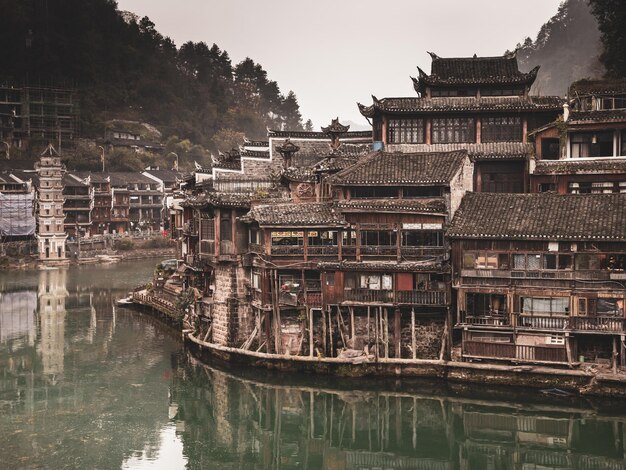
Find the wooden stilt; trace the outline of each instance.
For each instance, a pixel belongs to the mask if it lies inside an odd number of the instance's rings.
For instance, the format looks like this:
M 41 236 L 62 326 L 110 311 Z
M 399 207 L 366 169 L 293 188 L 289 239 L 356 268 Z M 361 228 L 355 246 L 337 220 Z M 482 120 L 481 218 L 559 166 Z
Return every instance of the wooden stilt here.
M 394 312 L 394 339 L 396 343 L 395 352 L 395 358 L 401 358 L 402 349 L 401 332 L 401 312 L 397 307 Z
M 617 347 L 616 336 L 613 336 L 612 339 L 612 370 L 615 375 L 617 372 Z
M 370 307 L 368 304 L 367 309 L 367 343 L 369 347 L 369 345 L 371 341 L 370 328 Z
M 355 322 L 354 309 L 353 307 L 349 307 L 350 315 L 351 335 L 350 333 L 351 341 L 351 348 L 355 349 L 355 343 L 356 345 L 355 338 Z
M 416 360 L 416 342 L 415 321 L 415 310 L 413 307 L 411 310 L 411 330 L 412 358 Z
M 375 342 L 374 347 L 375 355 L 375 359 L 378 360 L 379 356 L 379 328 L 378 313 L 378 309 L 375 309 L 374 317 L 374 332 Z
M 308 314 L 309 320 L 309 356 L 313 358 L 314 344 L 314 339 L 313 328 L 314 320 L 313 316 L 314 314 L 314 310 L 310 308 L 307 307 Z
M 327 309 L 322 309 L 321 312 L 322 330 L 323 342 L 322 340 L 323 346 L 324 355 L 327 355 L 329 350 L 328 347 L 327 336 L 327 330 L 326 313 Z
M 385 358 L 389 358 L 389 334 L 388 313 L 388 309 L 384 307 L 384 314 L 385 336 Z
M 337 322 L 338 328 L 340 335 L 341 340 L 343 345 L 343 349 L 347 349 L 347 345 L 343 331 L 342 323 L 344 322 L 342 320 L 341 309 L 339 305 L 337 305 Z
M 332 317 L 332 309 L 329 305 L 328 316 L 329 340 L 330 342 L 330 357 L 334 357 L 334 349 L 333 338 Z

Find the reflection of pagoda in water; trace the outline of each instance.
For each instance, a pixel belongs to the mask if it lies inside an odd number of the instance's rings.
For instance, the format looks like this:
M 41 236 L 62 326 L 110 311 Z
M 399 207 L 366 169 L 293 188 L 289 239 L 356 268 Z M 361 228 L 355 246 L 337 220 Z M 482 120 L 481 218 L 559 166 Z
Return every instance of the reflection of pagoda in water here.
M 39 352 L 41 356 L 44 374 L 53 375 L 62 374 L 64 366 L 65 330 L 65 320 L 66 310 L 65 303 L 68 293 L 66 288 L 67 276 L 67 271 L 63 269 L 41 270 L 39 276 L 38 297 L 40 330 L 41 338 L 39 346 Z
M 223 469 L 248 468 L 260 469 L 319 468 L 354 470 L 391 469 L 478 470 L 553 470 L 569 468 L 583 470 L 626 470 L 626 416 L 605 416 L 592 409 L 579 408 L 562 403 L 517 403 L 440 395 L 437 391 L 418 393 L 383 391 L 346 391 L 318 386 L 273 384 L 239 377 L 192 362 L 191 366 L 183 367 L 174 383 L 172 398 L 178 406 L 176 419 L 185 421 L 180 434 L 190 461 L 199 468 L 208 463 Z

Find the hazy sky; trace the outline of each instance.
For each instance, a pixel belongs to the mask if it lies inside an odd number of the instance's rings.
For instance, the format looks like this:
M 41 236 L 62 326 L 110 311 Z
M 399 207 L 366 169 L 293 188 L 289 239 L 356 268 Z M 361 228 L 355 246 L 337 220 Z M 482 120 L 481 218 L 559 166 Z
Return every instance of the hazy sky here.
M 432 51 L 443 57 L 482 56 L 500 55 L 528 36 L 535 38 L 539 29 L 557 10 L 561 0 L 311 0 L 306 2 L 295 0 L 118 0 L 119 9 L 131 11 L 140 16 L 149 16 L 161 33 L 172 38 L 178 47 L 188 40 L 214 43 L 228 51 L 234 64 L 248 56 L 263 66 L 270 79 L 277 81 L 284 95 L 291 89 L 296 93 L 304 119 L 313 119 L 316 130 L 334 117 L 366 124 L 356 105 L 357 101 L 370 105 L 372 94 L 380 98 L 387 96 L 415 96 L 409 76 L 417 76 L 417 64 L 426 71 L 430 71 L 430 58 L 425 51 Z

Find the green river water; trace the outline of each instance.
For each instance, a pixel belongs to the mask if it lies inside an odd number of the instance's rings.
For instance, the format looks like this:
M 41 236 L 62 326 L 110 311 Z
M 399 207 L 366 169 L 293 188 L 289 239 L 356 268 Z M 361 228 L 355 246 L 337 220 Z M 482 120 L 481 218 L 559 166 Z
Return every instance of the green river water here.
M 448 388 L 441 384 L 388 382 L 369 379 L 344 380 L 246 370 L 219 369 L 200 364 L 187 353 L 178 334 L 145 314 L 113 305 L 129 290 L 150 280 L 156 260 L 108 265 L 0 274 L 0 469 L 22 468 L 79 469 L 155 468 L 242 469 L 475 469 L 626 469 L 626 401 L 590 401 L 579 398 L 551 398 L 529 391 Z

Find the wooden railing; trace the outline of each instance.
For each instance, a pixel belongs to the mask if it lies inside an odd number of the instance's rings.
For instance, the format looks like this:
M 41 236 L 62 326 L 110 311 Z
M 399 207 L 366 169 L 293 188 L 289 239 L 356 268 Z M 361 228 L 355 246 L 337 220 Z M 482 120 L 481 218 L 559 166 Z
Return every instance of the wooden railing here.
M 568 317 L 560 315 L 530 314 L 515 313 L 516 322 L 516 326 L 522 328 L 530 328 L 556 330 L 565 330 L 568 326 Z
M 624 332 L 624 317 L 608 316 L 573 316 L 569 318 L 569 326 L 572 330 L 595 331 L 605 331 Z
M 252 252 L 260 254 L 263 254 L 265 250 L 263 245 L 255 243 L 250 243 L 249 246 L 249 250 Z
M 338 255 L 338 246 L 309 246 L 307 250 L 308 255 L 319 256 L 334 256 Z
M 387 290 L 359 289 L 353 289 L 349 290 L 344 290 L 344 301 L 368 302 L 389 303 L 393 303 L 393 291 Z
M 625 319 L 618 316 L 569 316 L 543 315 L 521 314 L 517 313 L 513 315 L 516 319 L 516 326 L 522 328 L 531 328 L 553 330 L 600 331 L 619 332 L 623 332 Z
M 530 279 L 545 279 L 568 280 L 609 280 L 611 272 L 605 271 L 583 271 L 561 270 L 510 270 L 496 269 L 477 268 L 473 269 L 461 269 L 461 277 L 501 278 Z
M 567 353 L 565 347 L 561 347 L 533 345 L 517 345 L 510 343 L 494 343 L 475 341 L 464 341 L 463 346 L 463 355 L 467 357 L 504 359 L 531 362 L 544 362 L 567 363 Z
M 464 312 L 462 312 L 461 323 L 465 324 L 483 326 L 510 326 L 511 324 L 510 320 L 508 315 L 504 314 L 488 315 L 468 315 Z
M 446 295 L 445 291 L 429 291 L 427 290 L 423 291 L 420 290 L 416 291 L 400 291 L 396 292 L 396 302 L 404 304 L 429 305 L 446 305 Z
M 402 256 L 407 257 L 432 256 L 442 256 L 445 252 L 445 247 L 421 247 L 401 246 L 401 252 Z
M 304 246 L 278 245 L 273 245 L 271 248 L 272 255 L 287 255 L 291 256 L 296 255 L 304 255 Z

